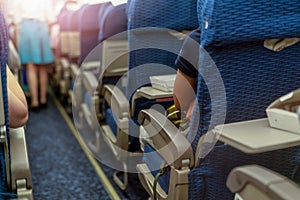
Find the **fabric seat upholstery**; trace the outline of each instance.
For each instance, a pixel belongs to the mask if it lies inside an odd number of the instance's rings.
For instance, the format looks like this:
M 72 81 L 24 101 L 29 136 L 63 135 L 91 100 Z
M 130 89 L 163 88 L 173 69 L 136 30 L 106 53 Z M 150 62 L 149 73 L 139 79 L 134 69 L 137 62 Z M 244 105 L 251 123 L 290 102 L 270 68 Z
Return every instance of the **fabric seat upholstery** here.
M 300 63 L 296 56 L 300 54 L 300 42 L 279 52 L 274 52 L 264 48 L 263 43 L 265 39 L 278 38 L 299 37 L 300 33 L 299 14 L 300 5 L 295 1 L 286 2 L 278 1 L 267 2 L 263 0 L 255 1 L 246 1 L 198 0 L 198 17 L 202 32 L 201 39 L 199 61 L 199 73 L 197 89 L 197 104 L 193 113 L 193 117 L 187 138 L 190 142 L 195 154 L 201 148 L 207 152 L 199 156 L 200 163 L 188 173 L 189 184 L 188 191 L 188 199 L 233 199 L 233 195 L 226 187 L 226 177 L 233 168 L 237 166 L 252 164 L 257 164 L 273 170 L 287 177 L 293 177 L 295 173 L 300 160 L 300 147 L 295 147 L 258 154 L 250 155 L 241 152 L 225 144 L 218 142 L 212 148 L 198 145 L 200 138 L 206 134 L 209 130 L 220 123 L 225 114 L 225 123 L 229 123 L 266 117 L 265 109 L 274 100 L 300 87 Z M 226 100 L 225 105 L 219 93 L 223 90 L 217 83 L 220 74 L 226 94 Z M 167 174 L 159 179 L 160 185 L 168 191 Z M 144 162 L 151 166 L 151 159 L 144 156 Z M 215 65 L 219 71 L 210 71 Z

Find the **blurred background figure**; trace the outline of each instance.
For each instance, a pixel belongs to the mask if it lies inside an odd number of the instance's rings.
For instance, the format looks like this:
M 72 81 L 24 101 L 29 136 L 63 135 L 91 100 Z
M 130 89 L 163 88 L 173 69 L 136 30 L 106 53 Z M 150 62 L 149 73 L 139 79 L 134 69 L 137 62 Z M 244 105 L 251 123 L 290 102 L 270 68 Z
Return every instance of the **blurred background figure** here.
M 30 95 L 30 99 L 31 99 L 29 108 L 33 111 L 37 111 L 41 108 L 47 108 L 47 99 L 48 77 L 47 65 L 54 62 L 54 56 L 50 46 L 49 26 L 55 19 L 55 14 L 52 1 L 28 0 L 29 1 L 14 0 L 9 2 L 8 12 L 14 16 L 13 21 L 19 28 L 17 44 L 21 62 L 22 65 L 26 66 L 26 72 Z

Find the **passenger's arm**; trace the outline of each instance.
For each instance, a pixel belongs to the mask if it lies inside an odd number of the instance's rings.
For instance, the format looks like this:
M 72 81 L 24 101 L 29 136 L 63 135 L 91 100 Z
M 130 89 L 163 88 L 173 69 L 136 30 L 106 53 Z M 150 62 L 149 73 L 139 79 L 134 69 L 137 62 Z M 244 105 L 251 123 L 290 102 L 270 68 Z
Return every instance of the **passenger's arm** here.
M 19 84 L 13 75 L 8 67 L 7 68 L 7 83 L 8 103 L 9 119 L 11 128 L 15 128 L 20 127 L 25 125 L 28 119 L 28 109 L 26 99 L 23 91 Z
M 196 96 L 195 94 L 196 86 L 196 78 L 193 78 L 185 74 L 179 70 L 177 70 L 177 73 L 174 85 L 174 96 L 173 94 L 174 101 L 176 108 L 183 111 L 187 111 L 187 118 L 189 119 L 191 118 L 191 114 L 193 109 Z

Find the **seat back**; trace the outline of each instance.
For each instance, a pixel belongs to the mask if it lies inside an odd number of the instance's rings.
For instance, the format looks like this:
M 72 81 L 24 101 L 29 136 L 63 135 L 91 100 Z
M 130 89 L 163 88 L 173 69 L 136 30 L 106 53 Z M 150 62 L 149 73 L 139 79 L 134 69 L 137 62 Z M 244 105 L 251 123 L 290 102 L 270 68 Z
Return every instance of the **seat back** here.
M 10 164 L 9 157 L 9 147 L 8 136 L 9 132 L 8 119 L 8 101 L 6 85 L 6 65 L 8 61 L 8 39 L 7 26 L 4 19 L 2 12 L 0 12 L 0 55 L 1 72 L 0 81 L 1 86 L 0 89 L 0 125 L 1 129 L 0 136 L 1 134 L 0 157 L 0 198 L 4 198 L 6 193 L 9 191 L 10 179 L 10 173 L 9 169 L 10 167 L 9 162 Z
M 67 17 L 68 15 L 71 11 L 66 10 L 61 13 L 58 19 L 58 23 L 60 28 L 60 52 L 61 56 L 66 56 L 68 54 L 69 42 L 67 35 L 67 29 L 68 31 L 67 24 Z
M 100 24 L 99 39 L 102 48 L 100 50 L 100 57 L 102 69 L 105 69 L 104 76 L 112 77 L 113 76 L 120 76 L 124 74 L 128 69 L 128 49 L 127 26 L 127 17 L 125 12 L 126 4 L 120 4 L 122 5 L 115 6 L 109 5 L 101 17 L 99 21 Z
M 179 39 L 172 34 L 177 31 L 190 30 L 197 28 L 196 2 L 195 0 L 183 1 L 179 0 L 165 1 L 161 0 L 155 1 L 151 1 L 131 0 L 128 9 L 129 49 L 129 69 L 127 89 L 127 96 L 129 97 L 140 87 L 146 83 L 150 83 L 149 76 L 155 75 L 174 74 L 175 62 L 177 55 L 180 51 L 183 40 L 183 38 Z
M 157 100 L 156 98 L 149 99 L 143 98 L 135 98 L 136 93 L 139 88 L 150 85 L 150 76 L 159 75 L 167 75 L 176 73 L 175 61 L 180 51 L 185 35 L 180 33 L 180 31 L 196 29 L 198 25 L 196 11 L 196 0 L 174 0 L 168 1 L 158 0 L 149 1 L 135 0 L 131 0 L 127 8 L 128 18 L 129 63 L 127 84 L 125 93 L 131 104 L 130 111 L 131 118 L 129 128 L 129 132 L 131 136 L 131 144 L 130 149 L 134 150 L 139 149 L 139 129 L 137 123 L 137 117 L 140 110 L 149 108 L 158 102 L 160 109 L 162 105 L 165 109 L 173 103 L 172 99 L 172 95 Z
M 197 105 L 194 111 L 191 126 L 191 130 L 188 135 L 188 139 L 192 142 L 192 146 L 195 152 L 203 152 L 198 157 L 200 164 L 189 173 L 190 178 L 189 199 L 232 199 L 233 195 L 225 187 L 226 177 L 232 168 L 236 166 L 256 163 L 288 177 L 293 177 L 300 159 L 299 146 L 260 154 L 248 155 L 221 143 L 205 142 L 199 145 L 199 139 L 216 125 L 224 122 L 229 123 L 266 117 L 265 109 L 271 102 L 289 92 L 298 88 L 300 84 L 300 63 L 296 56 L 300 54 L 300 42 L 279 52 L 272 51 L 264 47 L 265 39 L 300 37 L 300 21 L 299 5 L 296 0 L 287 2 L 279 1 L 268 2 L 263 0 L 255 1 L 245 1 L 241 0 L 227 1 L 218 0 L 210 1 L 199 0 L 198 4 L 200 25 L 202 30 L 199 63 L 199 73 L 197 89 Z
M 70 16 L 68 24 L 69 30 L 70 31 L 68 37 L 70 45 L 69 54 L 70 59 L 76 62 L 77 61 L 78 61 L 80 54 L 80 39 L 79 24 L 80 18 L 79 16 L 80 10 L 84 9 L 87 5 L 85 4 L 82 6 L 77 10 L 73 11 L 71 15 Z
M 92 5 L 88 5 L 86 6 L 80 11 L 79 16 L 80 22 L 79 20 L 80 41 L 80 54 L 81 52 L 80 58 L 80 62 L 83 62 L 87 55 L 99 44 L 98 39 L 99 26 L 98 25 L 98 16 L 99 10 L 103 4 L 94 4 Z

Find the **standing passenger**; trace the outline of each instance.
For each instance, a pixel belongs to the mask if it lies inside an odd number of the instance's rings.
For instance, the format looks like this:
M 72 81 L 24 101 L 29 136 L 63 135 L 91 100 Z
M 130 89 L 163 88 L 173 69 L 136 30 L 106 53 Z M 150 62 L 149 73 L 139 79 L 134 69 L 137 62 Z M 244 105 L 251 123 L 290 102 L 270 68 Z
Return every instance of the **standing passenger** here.
M 20 20 L 20 27 L 18 47 L 22 66 L 23 65 L 26 65 L 27 78 L 30 92 L 31 102 L 30 109 L 33 111 L 37 111 L 41 108 L 47 108 L 47 97 L 48 79 L 47 64 L 54 63 L 54 56 L 52 51 L 50 47 L 50 40 L 48 26 L 47 24 L 51 22 L 51 3 L 46 3 L 50 1 L 30 0 L 28 1 L 20 1 L 18 7 L 18 12 Z

